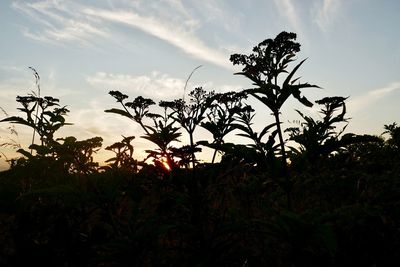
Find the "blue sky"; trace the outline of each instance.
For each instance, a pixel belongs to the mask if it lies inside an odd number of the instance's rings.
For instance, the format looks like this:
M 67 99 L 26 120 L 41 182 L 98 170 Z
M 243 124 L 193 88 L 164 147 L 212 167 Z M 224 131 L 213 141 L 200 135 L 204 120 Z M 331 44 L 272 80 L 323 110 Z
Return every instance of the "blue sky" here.
M 313 100 L 332 95 L 348 96 L 348 116 L 352 118 L 347 131 L 358 133 L 381 134 L 384 125 L 399 120 L 400 80 L 400 2 L 396 0 L 263 0 L 201 0 L 114 0 L 92 0 L 82 1 L 74 0 L 12 1 L 2 0 L 0 4 L 0 27 L 1 31 L 0 54 L 0 106 L 11 115 L 18 115 L 15 95 L 25 95 L 35 89 L 33 74 L 27 67 L 34 66 L 41 76 L 42 94 L 56 97 L 71 110 L 67 120 L 75 124 L 62 131 L 61 136 L 74 135 L 81 139 L 101 135 L 104 139 L 104 147 L 119 139 L 121 135 L 134 135 L 139 137 L 142 133 L 136 125 L 121 117 L 104 113 L 104 109 L 117 106 L 108 94 L 108 90 L 119 90 L 133 97 L 141 95 L 157 100 L 172 100 L 182 96 L 185 81 L 191 71 L 198 65 L 202 65 L 191 78 L 189 88 L 200 85 L 207 89 L 222 92 L 244 88 L 250 84 L 243 77 L 232 75 L 236 70 L 229 61 L 229 56 L 234 53 L 248 53 L 254 45 L 267 38 L 273 38 L 283 30 L 296 32 L 303 49 L 298 55 L 299 59 L 309 58 L 298 73 L 303 81 L 321 86 L 323 90 L 309 89 L 304 94 Z M 291 126 L 288 121 L 299 119 L 292 109 L 305 109 L 294 101 L 289 101 L 283 110 L 285 126 Z M 267 110 L 251 99 L 258 112 L 257 122 L 259 126 L 273 121 Z M 24 146 L 29 144 L 30 130 L 18 127 L 20 141 Z M 0 141 L 5 142 L 9 136 L 6 123 L 0 126 Z M 137 152 L 150 144 L 138 137 L 134 142 Z M 12 155 L 10 151 L 1 148 L 1 152 Z M 316 113 L 312 110 L 303 110 L 308 114 Z M 207 137 L 200 132 L 198 138 Z

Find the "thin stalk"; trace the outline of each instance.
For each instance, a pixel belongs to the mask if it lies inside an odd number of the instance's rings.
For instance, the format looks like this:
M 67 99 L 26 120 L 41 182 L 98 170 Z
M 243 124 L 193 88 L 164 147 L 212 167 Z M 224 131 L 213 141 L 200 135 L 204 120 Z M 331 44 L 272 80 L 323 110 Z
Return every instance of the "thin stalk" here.
M 194 147 L 193 132 L 189 132 L 190 142 L 190 146 L 192 151 L 191 152 L 192 166 L 194 172 L 195 166 L 195 154 Z
M 182 100 L 185 101 L 185 97 L 187 85 L 192 76 L 195 71 L 201 67 L 203 66 L 201 65 L 198 66 L 192 70 L 192 71 L 188 77 L 185 83 L 184 89 L 183 96 Z
M 141 120 L 139 121 L 136 120 L 132 118 L 132 120 L 138 123 L 139 123 L 139 124 L 143 129 L 146 133 L 146 134 L 150 134 L 150 133 Z M 125 111 L 131 115 L 133 117 L 130 111 L 128 110 L 124 104 L 124 103 L 121 102 L 121 104 Z
M 40 77 L 38 73 L 33 67 L 29 67 L 34 73 L 35 79 L 35 83 L 37 87 L 38 91 L 38 95 L 37 96 L 39 100 L 40 98 L 41 93 L 40 84 Z M 36 129 L 38 116 L 39 110 L 39 102 L 37 101 L 36 103 L 37 105 L 35 117 L 35 121 L 34 123 L 35 127 L 33 127 L 33 131 L 31 145 L 33 145 L 35 141 Z M 32 147 L 30 152 L 32 155 L 33 151 L 33 150 Z
M 284 142 L 281 128 L 280 123 L 279 112 L 274 112 L 274 115 L 277 125 L 278 134 L 280 145 L 282 159 L 283 169 L 283 174 L 285 178 L 285 183 L 284 190 L 286 191 L 287 201 L 287 207 L 290 211 L 291 209 L 291 188 L 290 183 L 291 181 L 288 170 L 287 160 Z
M 39 110 L 39 106 L 38 102 L 36 102 L 37 106 L 36 110 L 35 119 L 34 123 L 35 127 L 33 127 L 33 132 L 32 136 L 31 145 L 33 145 L 35 141 L 36 129 L 38 116 Z M 30 152 L 32 155 L 33 151 L 33 150 L 32 147 Z
M 286 154 L 283 137 L 281 128 L 280 123 L 279 112 L 274 112 L 275 122 L 276 120 L 277 126 L 278 134 L 280 145 L 282 159 L 282 163 L 283 163 L 285 169 L 287 169 L 287 161 Z
M 287 202 L 287 206 L 288 210 L 291 210 L 291 205 L 292 207 L 291 200 L 291 184 L 290 186 L 291 181 L 288 170 L 287 159 L 283 137 L 282 130 L 280 125 L 279 110 L 275 111 L 274 110 L 274 115 L 277 125 L 278 135 L 280 144 L 282 160 L 283 168 L 283 174 L 285 178 L 285 182 L 284 189 L 286 192 Z M 278 82 L 277 78 L 279 77 L 276 74 L 274 78 L 275 86 L 277 86 Z
M 216 155 L 218 151 L 218 149 L 215 149 L 213 154 L 212 161 L 212 165 L 215 161 Z

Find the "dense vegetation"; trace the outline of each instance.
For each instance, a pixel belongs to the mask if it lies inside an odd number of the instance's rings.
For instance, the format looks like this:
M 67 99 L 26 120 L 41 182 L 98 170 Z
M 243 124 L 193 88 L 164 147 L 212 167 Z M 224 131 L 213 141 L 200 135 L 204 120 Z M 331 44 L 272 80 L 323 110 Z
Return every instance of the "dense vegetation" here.
M 105 148 L 115 154 L 104 167 L 93 161 L 93 156 L 102 146 L 101 136 L 79 141 L 74 137 L 55 138 L 55 133 L 66 125 L 65 116 L 70 110 L 60 105 L 58 99 L 36 95 L 17 97 L 23 117 L 12 116 L 2 120 L 32 128 L 34 137 L 28 150 L 20 148 L 21 157 L 10 162 L 10 169 L 0 173 L 0 265 L 5 266 L 306 266 L 389 266 L 400 261 L 400 127 L 394 123 L 385 126 L 386 138 L 343 133 L 347 124 L 345 98 L 337 96 L 324 98 L 315 102 L 320 108 L 320 117 L 315 118 L 298 111 L 301 121 L 294 127 L 283 129 L 280 110 L 288 98 L 293 97 L 306 106 L 314 105 L 302 94 L 302 89 L 319 86 L 299 82 L 294 75 L 305 60 L 288 70 L 300 48 L 295 34 L 282 32 L 274 39 L 268 39 L 255 46 L 250 55 L 231 55 L 232 63 L 243 67 L 240 74 L 253 81 L 254 88 L 220 94 L 196 88 L 184 99 L 162 102 L 154 109 L 155 101 L 139 96 L 129 102 L 128 96 L 118 91 L 109 92 L 119 106 L 105 111 L 123 116 L 140 125 L 144 136 L 156 148 L 147 151 L 147 160 L 139 161 L 132 157 L 134 137 L 129 136 Z M 270 110 L 275 121 L 257 132 L 253 126 L 255 111 L 247 102 L 248 97 L 259 100 Z M 211 163 L 201 163 L 195 156 L 204 146 L 216 150 Z M 249 139 L 249 145 L 224 142 L 228 134 L 236 134 Z M 194 133 L 200 126 L 212 134 L 213 140 L 194 140 Z M 180 147 L 174 146 L 183 135 L 188 135 L 189 143 Z M 223 157 L 217 163 L 216 156 L 219 152 Z

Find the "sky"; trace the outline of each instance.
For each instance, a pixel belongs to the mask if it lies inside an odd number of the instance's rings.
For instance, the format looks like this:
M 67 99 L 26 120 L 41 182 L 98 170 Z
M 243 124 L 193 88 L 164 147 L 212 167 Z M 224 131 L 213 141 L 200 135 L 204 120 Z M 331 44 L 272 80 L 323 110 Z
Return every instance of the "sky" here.
M 27 67 L 34 67 L 41 77 L 41 94 L 55 97 L 71 111 L 66 119 L 74 125 L 67 126 L 59 133 L 59 137 L 73 135 L 80 140 L 97 136 L 104 137 L 103 148 L 121 139 L 121 135 L 137 137 L 133 142 L 139 159 L 143 154 L 143 149 L 153 148 L 151 144 L 140 138 L 143 134 L 138 125 L 118 115 L 105 113 L 104 110 L 118 106 L 108 92 L 116 89 L 134 98 L 140 95 L 159 101 L 181 98 L 186 80 L 193 69 L 201 65 L 192 76 L 188 85 L 189 90 L 199 86 L 216 92 L 239 91 L 251 85 L 243 76 L 232 75 L 240 69 L 230 63 L 229 56 L 235 53 L 249 54 L 255 45 L 267 38 L 273 38 L 282 31 L 295 32 L 302 51 L 297 56 L 298 61 L 308 58 L 298 72 L 301 81 L 319 85 L 323 89 L 308 89 L 302 93 L 313 101 L 328 96 L 348 96 L 347 107 L 350 122 L 346 132 L 381 135 L 384 125 L 400 120 L 400 16 L 400 0 L 245 0 L 72 0 L 42 0 L 38 1 L 2 0 L 0 4 L 0 106 L 3 110 L 0 115 L 0 119 L 13 115 L 24 116 L 17 111 L 18 105 L 15 101 L 16 95 L 26 95 L 36 90 L 33 72 Z M 10 133 L 9 124 L 3 122 L 0 126 L 0 144 L 15 139 L 25 148 L 30 144 L 32 131 L 22 126 L 15 126 L 18 137 Z M 308 115 L 319 116 L 314 109 L 306 109 L 297 102 L 290 99 L 285 105 L 282 112 L 284 127 L 291 127 L 294 120 L 300 119 L 293 109 L 298 109 Z M 253 99 L 248 100 L 257 110 L 255 127 L 261 127 L 274 121 L 269 111 Z M 1 147 L 0 168 L 5 168 L 4 156 L 11 158 L 16 154 L 10 149 Z M 199 131 L 196 136 L 197 140 L 211 138 L 205 132 Z M 103 152 L 101 158 L 107 158 L 110 154 Z

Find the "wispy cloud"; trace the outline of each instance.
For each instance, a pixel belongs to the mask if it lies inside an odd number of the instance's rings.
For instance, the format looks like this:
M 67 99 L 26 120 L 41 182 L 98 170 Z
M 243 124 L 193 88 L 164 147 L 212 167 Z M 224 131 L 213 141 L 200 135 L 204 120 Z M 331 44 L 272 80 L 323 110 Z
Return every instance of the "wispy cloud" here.
M 197 33 L 200 26 L 200 22 L 190 8 L 184 7 L 184 2 L 176 0 L 164 0 L 157 4 L 146 1 L 138 1 L 132 2 L 116 1 L 103 8 L 101 2 L 95 6 L 79 4 L 74 2 L 59 0 L 44 0 L 32 3 L 21 1 L 13 2 L 12 7 L 30 18 L 41 27 L 37 28 L 28 25 L 22 26 L 22 31 L 25 36 L 36 41 L 51 44 L 62 44 L 66 42 L 88 46 L 93 45 L 100 39 L 109 41 L 117 39 L 119 34 L 124 34 L 122 30 L 113 26 L 122 24 L 139 30 L 162 40 L 176 47 L 192 57 L 232 70 L 233 68 L 229 61 L 229 54 L 223 51 L 212 47 L 204 42 Z M 208 15 L 228 19 L 220 8 L 207 4 Z M 207 18 L 204 15 L 201 19 Z
M 101 28 L 88 18 L 82 15 L 79 10 L 80 10 L 81 6 L 62 1 L 52 1 L 48 0 L 31 3 L 16 1 L 12 3 L 12 7 L 22 13 L 28 16 L 36 22 L 40 24 L 42 28 L 34 31 L 29 27 L 26 26 L 22 27 L 22 33 L 27 37 L 37 41 L 52 44 L 59 44 L 65 42 L 75 42 L 85 46 L 90 45 L 90 41 L 97 37 L 105 38 L 109 36 L 108 30 L 101 24 Z
M 354 99 L 349 98 L 348 104 L 349 110 L 352 112 L 356 112 L 365 109 L 375 103 L 381 99 L 386 97 L 395 91 L 400 90 L 400 82 L 394 82 L 384 87 L 373 90 L 364 95 Z
M 284 18 L 285 18 L 290 27 L 300 36 L 302 37 L 302 40 L 304 44 L 308 44 L 308 39 L 305 32 L 304 31 L 302 26 L 302 22 L 301 18 L 299 14 L 300 10 L 296 7 L 295 2 L 296 1 L 288 0 L 274 0 L 275 4 L 280 15 Z
M 314 20 L 315 22 L 321 30 L 321 31 L 326 32 L 328 31 L 332 24 L 336 19 L 339 13 L 342 6 L 342 1 L 340 0 L 324 0 L 316 3 L 313 9 Z
M 222 27 L 226 31 L 235 35 L 243 35 L 239 30 L 241 26 L 241 21 L 245 16 L 239 10 L 235 10 L 233 14 L 231 8 L 232 5 L 230 1 L 212 0 L 203 0 L 201 1 L 193 1 L 192 3 L 202 19 L 202 21 L 209 22 Z
M 287 19 L 291 27 L 292 27 L 297 30 L 300 30 L 300 20 L 297 14 L 296 9 L 293 2 L 290 0 L 274 0 L 279 12 Z
M 299 34 L 304 36 L 304 33 L 302 27 L 302 23 L 299 15 L 299 11 L 292 0 L 274 0 L 278 10 L 283 17 L 285 17 L 291 27 Z
M 207 61 L 219 66 L 229 69 L 233 69 L 231 64 L 229 63 L 228 56 L 215 49 L 209 47 L 196 36 L 192 32 L 192 31 L 183 25 L 161 20 L 155 17 L 147 16 L 143 16 L 133 11 L 128 12 L 120 10 L 116 11 L 112 11 L 97 9 L 88 9 L 84 9 L 84 13 L 93 16 L 95 16 L 102 19 L 127 25 L 140 30 L 154 36 L 171 44 L 193 57 Z

